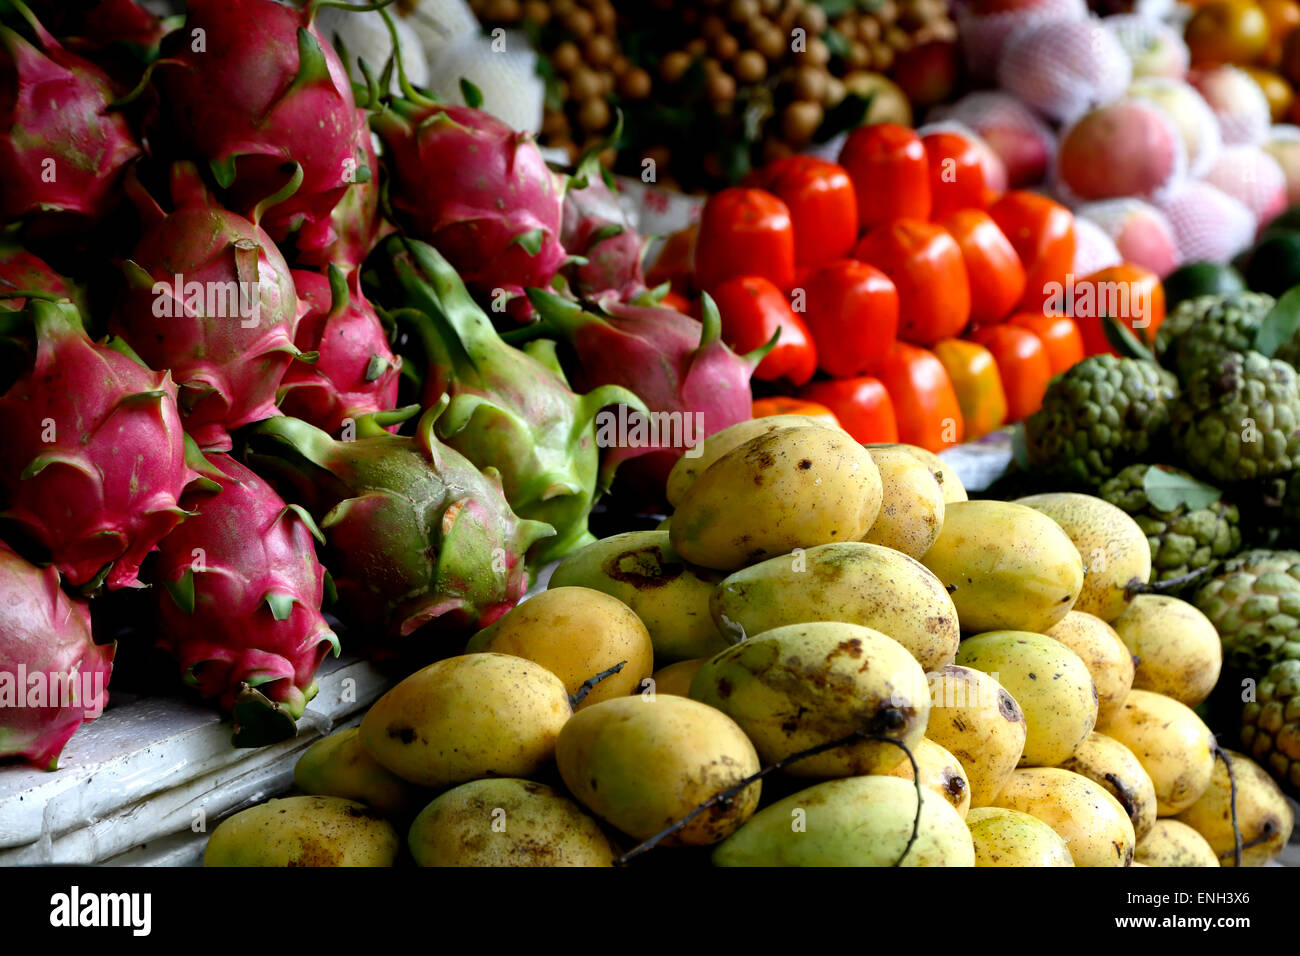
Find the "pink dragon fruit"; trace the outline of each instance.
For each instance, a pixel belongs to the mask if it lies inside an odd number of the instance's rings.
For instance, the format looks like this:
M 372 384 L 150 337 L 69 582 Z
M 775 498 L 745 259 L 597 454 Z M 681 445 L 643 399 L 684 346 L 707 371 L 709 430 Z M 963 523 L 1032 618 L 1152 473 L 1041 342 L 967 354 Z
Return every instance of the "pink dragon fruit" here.
M 187 460 L 187 449 L 177 406 L 177 390 L 168 373 L 151 372 L 122 342 L 93 343 L 84 332 L 75 306 L 33 298 L 28 305 L 38 341 L 35 365 L 0 400 L 0 488 L 10 503 L 4 515 L 45 551 L 68 582 L 76 586 L 104 583 L 110 588 L 141 587 L 137 574 L 142 561 L 185 515 L 177 500 L 198 475 Z
M 31 5 L 52 33 L 64 38 L 63 43 L 75 49 L 97 50 L 112 44 L 126 44 L 145 52 L 156 49 L 167 31 L 165 22 L 133 0 L 35 0 Z
M 435 405 L 445 392 L 450 398 L 449 409 L 437 421 L 437 435 L 477 466 L 499 471 L 507 500 L 518 515 L 554 526 L 557 536 L 540 541 L 527 557 L 533 565 L 558 558 L 594 540 L 588 529 L 588 517 L 599 490 L 608 484 L 599 485 L 599 456 L 594 419 L 603 407 L 622 403 L 645 411 L 639 399 L 625 388 L 605 384 L 579 396 L 571 390 L 557 361 L 553 341 L 533 341 L 522 352 L 503 341 L 446 259 L 425 243 L 394 236 L 374 258 L 376 291 L 395 309 L 394 315 L 410 322 L 424 350 L 428 369 L 422 386 L 425 406 Z
M 299 249 L 323 249 L 336 239 L 329 215 L 351 186 L 369 179 L 365 144 L 369 134 L 358 112 L 347 72 L 336 52 L 312 25 L 316 2 L 301 10 L 272 0 L 190 0 L 185 28 L 177 32 L 179 47 L 158 63 L 153 82 L 160 95 L 167 130 L 175 134 L 183 151 L 206 159 L 219 185 L 229 191 L 232 206 L 248 214 L 258 204 L 282 191 L 296 165 L 302 182 L 292 194 L 269 203 L 262 218 L 265 229 L 280 242 L 295 231 Z
M 290 363 L 301 354 L 293 343 L 301 311 L 290 271 L 274 242 L 256 223 L 219 207 L 205 191 L 193 164 L 177 163 L 172 169 L 173 213 L 167 214 L 142 196 L 142 215 L 153 222 L 124 268 L 131 288 L 112 318 L 110 328 L 133 346 L 152 367 L 170 369 L 181 388 L 185 427 L 202 449 L 225 450 L 232 446 L 228 430 L 275 415 L 276 392 Z
M 576 352 L 580 369 L 578 384 L 582 389 L 611 384 L 621 385 L 639 396 L 654 416 L 638 425 L 639 411 L 608 418 L 597 432 L 598 443 L 606 449 L 604 468 L 610 471 L 631 458 L 629 485 L 647 495 L 662 495 L 670 469 L 687 447 L 728 426 L 753 416 L 749 379 L 770 345 L 744 356 L 733 353 L 720 338 L 720 316 L 711 298 L 704 296 L 703 323 L 667 308 L 602 300 L 603 316 L 588 312 L 572 302 L 542 290 L 529 289 L 529 297 L 542 318 L 535 325 L 568 341 Z
M 115 95 L 108 77 L 96 66 L 64 49 L 20 2 L 8 0 L 29 24 L 39 49 L 14 30 L 0 25 L 0 217 L 7 219 L 33 216 L 46 220 L 71 216 L 84 222 L 98 221 L 118 202 L 118 183 L 125 166 L 141 153 L 123 115 L 107 110 Z
M 71 282 L 59 274 L 43 260 L 15 243 L 0 236 L 0 295 L 10 295 L 23 291 L 43 292 L 55 298 L 66 298 L 74 300 L 78 294 Z M 21 297 L 0 298 L 0 310 L 20 311 L 25 307 L 26 299 Z
M 296 721 L 316 692 L 315 674 L 327 652 L 340 653 L 338 640 L 321 614 L 325 571 L 317 558 L 313 537 L 323 540 L 311 516 L 299 506 L 287 505 L 266 481 L 224 454 L 210 457 L 218 490 L 193 489 L 183 501 L 195 514 L 162 541 L 150 574 L 156 583 L 161 627 L 159 643 L 180 663 L 185 681 L 234 715 L 236 746 L 257 746 L 293 736 Z
M 96 645 L 92 638 L 90 610 L 86 603 L 68 597 L 60 588 L 58 573 L 52 568 L 40 569 L 30 564 L 0 541 L 0 676 L 0 758 L 20 756 L 40 768 L 55 770 L 61 751 L 83 721 L 96 719 L 106 707 L 115 644 Z
M 434 245 L 453 265 L 469 288 L 497 302 L 503 294 L 514 299 L 522 295 L 525 287 L 549 287 L 567 257 L 559 238 L 562 226 L 562 181 L 550 171 L 530 135 L 517 132 L 483 111 L 466 106 L 435 104 L 399 98 L 371 120 L 383 143 L 391 179 L 387 189 L 394 214 L 411 235 Z M 516 318 L 528 317 L 527 301 L 518 300 Z
M 587 260 L 585 264 L 573 262 L 564 271 L 574 292 L 584 298 L 596 298 L 609 293 L 625 300 L 640 294 L 646 287 L 642 264 L 646 244 L 633 228 L 599 162 L 594 157 L 579 168 L 577 180 L 583 186 L 571 183 L 564 196 L 561 242 L 566 251 Z
M 395 409 L 402 359 L 393 355 L 384 326 L 361 291 L 358 271 L 348 279 L 339 268 L 331 264 L 328 277 L 319 273 L 297 270 L 292 273 L 298 296 L 307 310 L 297 329 L 296 344 L 303 352 L 317 354 L 315 362 L 295 361 L 288 369 L 281 384 L 279 405 L 282 413 L 300 418 L 331 433 L 338 433 L 346 420 L 374 412 Z
M 355 441 L 341 442 L 300 420 L 281 416 L 258 425 L 257 434 L 272 439 L 279 465 L 265 454 L 254 457 L 272 479 L 307 493 L 306 505 L 319 517 L 329 545 L 328 563 L 340 598 L 340 612 L 376 641 L 370 649 L 381 655 L 399 653 L 424 656 L 441 651 L 511 610 L 527 589 L 524 555 L 533 543 L 555 533 L 551 525 L 518 518 L 505 500 L 498 474 L 490 468 L 480 472 L 471 462 L 437 439 L 434 426 L 449 404 L 445 396 L 422 416 L 412 438 L 388 434 L 382 427 L 416 409 L 360 419 Z

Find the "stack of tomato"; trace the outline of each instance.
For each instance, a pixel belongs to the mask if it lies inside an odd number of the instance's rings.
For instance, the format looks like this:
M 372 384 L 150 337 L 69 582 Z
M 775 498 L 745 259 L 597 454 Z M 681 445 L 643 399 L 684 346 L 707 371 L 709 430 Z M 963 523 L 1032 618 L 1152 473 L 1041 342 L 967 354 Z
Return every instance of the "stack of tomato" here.
M 1155 276 L 1127 266 L 1074 283 L 1075 229 L 1071 211 L 1038 193 L 1012 190 L 1000 194 L 987 186 L 980 148 L 960 132 L 936 131 L 921 137 L 915 130 L 889 123 L 860 127 L 847 139 L 838 164 L 807 156 L 786 157 L 760 170 L 745 185 L 717 193 L 704 206 L 695 240 L 694 287 L 713 296 L 722 316 L 724 339 L 740 352 L 759 347 L 780 329 L 778 344 L 757 369 L 755 416 L 785 412 L 830 414 L 862 442 L 902 441 L 936 451 L 1019 420 L 1037 410 L 1050 379 L 1089 354 L 1109 349 L 1096 321 L 1081 331 L 1059 294 L 1098 280 L 1135 278 L 1159 286 Z

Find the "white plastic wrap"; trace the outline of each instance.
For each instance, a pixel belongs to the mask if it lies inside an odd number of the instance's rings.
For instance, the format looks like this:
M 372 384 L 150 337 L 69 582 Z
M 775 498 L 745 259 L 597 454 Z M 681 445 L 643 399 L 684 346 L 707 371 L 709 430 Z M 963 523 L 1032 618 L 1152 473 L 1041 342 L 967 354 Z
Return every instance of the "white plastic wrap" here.
M 523 34 L 507 32 L 495 39 L 476 33 L 464 34 L 438 51 L 431 61 L 429 87 L 432 92 L 450 103 L 461 103 L 460 79 L 464 78 L 473 83 L 483 95 L 482 108 L 516 130 L 537 132 L 541 125 L 545 92 L 544 82 L 536 73 L 537 55 Z

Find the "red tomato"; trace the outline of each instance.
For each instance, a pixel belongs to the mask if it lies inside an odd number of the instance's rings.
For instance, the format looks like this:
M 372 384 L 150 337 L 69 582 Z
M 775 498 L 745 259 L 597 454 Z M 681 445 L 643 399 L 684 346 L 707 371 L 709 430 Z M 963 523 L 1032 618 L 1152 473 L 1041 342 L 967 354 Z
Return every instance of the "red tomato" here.
M 837 164 L 811 156 L 799 154 L 772 162 L 758 173 L 758 184 L 786 203 L 793 221 L 796 266 L 816 265 L 848 254 L 858 236 L 858 210 L 856 193 L 848 172 Z
M 1025 270 L 1014 248 L 992 218 L 983 210 L 967 209 L 953 213 L 942 223 L 960 246 L 970 286 L 971 320 L 979 324 L 995 323 L 1005 318 L 1023 297 L 1025 284 Z
M 1053 377 L 1065 371 L 1085 358 L 1083 338 L 1075 321 L 1067 316 L 1047 316 L 1037 313 L 1018 313 L 1008 318 L 1007 323 L 1027 329 L 1037 335 L 1047 353 Z
M 800 390 L 800 397 L 824 406 L 832 411 L 845 431 L 861 444 L 899 442 L 899 433 L 890 396 L 881 382 L 873 377 L 861 376 L 831 381 L 816 382 Z
M 771 397 L 753 399 L 752 414 L 754 419 L 779 415 L 800 415 L 816 419 L 834 427 L 840 427 L 839 421 L 830 409 L 819 403 L 788 396 L 769 396 Z
M 857 260 L 843 259 L 828 263 L 813 271 L 805 280 L 804 319 L 816 345 L 819 364 L 823 371 L 834 377 L 845 377 L 873 372 L 896 338 L 899 318 L 899 295 L 892 280 L 877 268 Z M 794 300 L 798 304 L 798 289 Z
M 915 130 L 897 124 L 881 123 L 859 127 L 850 133 L 839 155 L 839 162 L 849 173 L 857 194 L 859 229 L 866 230 L 902 217 L 925 220 L 931 217 L 931 197 L 928 162 L 924 145 Z
M 1005 324 L 978 329 L 969 338 L 990 350 L 998 367 L 1007 401 L 1006 422 L 1013 423 L 1028 417 L 1040 407 L 1048 384 L 1053 374 L 1047 352 L 1039 338 L 1032 331 L 1015 325 Z
M 939 225 L 914 219 L 898 219 L 869 232 L 854 249 L 854 257 L 877 267 L 892 279 L 898 291 L 900 306 L 900 338 L 917 344 L 930 345 L 960 333 L 968 323 L 971 311 L 970 286 L 961 250 L 954 238 Z
M 685 296 L 671 290 L 664 295 L 659 304 L 661 307 L 673 309 L 683 314 L 690 315 L 695 314 L 691 303 Z
M 728 278 L 749 275 L 762 275 L 783 290 L 791 287 L 794 276 L 794 233 L 789 209 L 780 199 L 761 189 L 731 188 L 715 194 L 706 202 L 702 214 L 695 246 L 695 280 L 698 288 L 709 291 Z
M 938 221 L 962 209 L 983 207 L 986 196 L 986 182 L 979 148 L 967 137 L 949 131 L 937 131 L 926 135 L 923 140 L 927 155 L 932 203 L 931 218 Z
M 755 377 L 768 381 L 785 378 L 795 385 L 806 384 L 812 377 L 817 367 L 817 355 L 813 340 L 803 321 L 793 312 L 785 294 L 768 280 L 757 275 L 729 279 L 717 285 L 712 295 L 720 313 L 723 340 L 737 352 L 742 354 L 753 351 L 768 342 L 779 328 L 781 333 L 775 347 L 757 366 Z
M 900 441 L 937 452 L 962 441 L 964 436 L 964 423 L 958 399 L 948 374 L 943 365 L 934 354 L 924 349 L 900 342 L 893 347 L 882 366 L 880 377 L 893 403 Z
M 1073 267 L 1076 243 L 1073 214 L 1065 207 L 1039 194 L 1022 190 L 1011 190 L 1005 194 L 987 210 L 1016 250 L 1026 271 L 1026 289 L 1020 307 L 1023 311 L 1041 312 L 1044 303 L 1052 293 L 1052 283 L 1064 284 Z

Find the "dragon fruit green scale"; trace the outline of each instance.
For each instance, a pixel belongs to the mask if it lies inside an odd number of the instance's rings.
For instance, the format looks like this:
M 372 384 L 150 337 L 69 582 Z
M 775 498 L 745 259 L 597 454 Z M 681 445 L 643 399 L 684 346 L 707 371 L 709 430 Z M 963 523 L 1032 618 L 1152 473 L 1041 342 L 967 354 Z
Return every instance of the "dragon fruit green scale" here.
M 522 351 L 501 340 L 487 316 L 471 298 L 452 265 L 429 244 L 392 236 L 374 258 L 376 291 L 394 308 L 394 317 L 409 321 L 423 346 L 427 365 L 422 399 L 430 407 L 446 392 L 451 406 L 437 420 L 437 435 L 479 467 L 498 469 L 509 504 L 520 516 L 551 524 L 557 537 L 545 539 L 528 557 L 533 564 L 556 559 L 593 541 L 586 523 L 598 490 L 600 454 L 596 439 L 595 417 L 604 407 L 623 403 L 644 413 L 645 405 L 629 390 L 617 385 L 605 385 L 579 396 L 567 384 L 550 341 L 533 341 Z
M 414 436 L 396 436 L 383 430 L 393 416 L 368 416 L 358 420 L 356 440 L 343 442 L 300 420 L 282 417 L 262 422 L 256 433 L 272 438 L 287 467 L 306 480 L 284 484 L 307 489 L 312 498 L 305 503 L 319 519 L 329 547 L 327 562 L 339 596 L 341 613 L 363 633 L 372 634 L 374 652 L 419 653 L 425 636 L 459 640 L 503 615 L 519 601 L 528 587 L 524 556 L 532 544 L 555 533 L 550 524 L 518 518 L 505 499 L 498 475 L 490 468 L 481 473 L 470 461 L 438 440 L 434 426 L 449 404 L 445 397 L 421 416 Z

